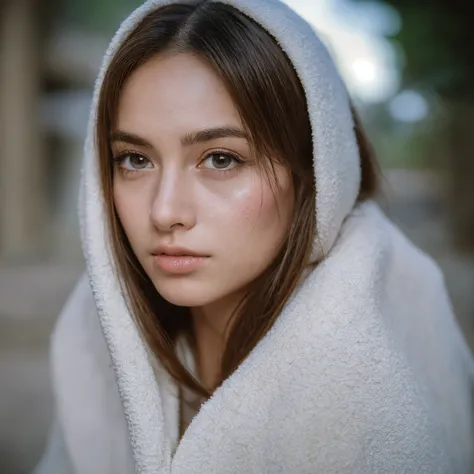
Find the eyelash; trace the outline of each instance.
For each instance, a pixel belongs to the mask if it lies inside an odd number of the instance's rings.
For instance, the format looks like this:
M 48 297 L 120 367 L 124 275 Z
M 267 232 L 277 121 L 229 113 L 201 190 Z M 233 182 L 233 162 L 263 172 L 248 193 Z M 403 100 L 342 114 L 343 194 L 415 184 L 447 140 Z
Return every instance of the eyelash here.
M 224 175 L 228 173 L 233 172 L 237 170 L 244 164 L 244 160 L 237 155 L 226 150 L 216 149 L 211 152 L 206 153 L 205 157 L 200 161 L 200 164 L 206 160 L 213 155 L 223 155 L 231 157 L 236 163 L 234 167 L 230 169 L 214 170 L 210 169 L 209 171 L 215 171 L 221 175 Z
M 135 155 L 139 156 L 145 159 L 150 162 L 152 161 L 144 155 L 133 151 L 125 151 L 117 155 L 112 157 L 113 165 L 116 168 L 124 175 L 133 174 L 142 171 L 138 169 L 126 169 L 120 166 L 127 157 Z M 240 167 L 244 164 L 244 160 L 243 160 L 235 154 L 225 150 L 220 150 L 218 149 L 206 154 L 199 164 L 203 163 L 208 158 L 213 155 L 220 154 L 228 156 L 232 158 L 236 162 L 236 166 L 230 169 L 216 170 L 210 170 L 215 171 L 222 175 L 233 171 Z
M 152 161 L 144 155 L 133 151 L 125 151 L 117 155 L 112 157 L 113 164 L 114 168 L 118 169 L 118 171 L 124 175 L 134 174 L 135 173 L 140 172 L 140 170 L 126 169 L 120 166 L 127 157 L 135 155 L 143 158 L 150 162 Z

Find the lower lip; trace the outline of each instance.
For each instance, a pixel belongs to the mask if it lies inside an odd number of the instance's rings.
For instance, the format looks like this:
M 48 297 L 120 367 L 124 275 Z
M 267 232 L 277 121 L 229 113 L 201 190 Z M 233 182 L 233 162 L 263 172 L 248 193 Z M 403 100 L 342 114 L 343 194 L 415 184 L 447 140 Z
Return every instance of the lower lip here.
M 196 269 L 203 264 L 208 257 L 189 256 L 176 256 L 161 254 L 163 255 L 156 255 L 155 260 L 159 268 L 163 271 L 168 273 L 179 274 L 183 274 L 188 273 Z

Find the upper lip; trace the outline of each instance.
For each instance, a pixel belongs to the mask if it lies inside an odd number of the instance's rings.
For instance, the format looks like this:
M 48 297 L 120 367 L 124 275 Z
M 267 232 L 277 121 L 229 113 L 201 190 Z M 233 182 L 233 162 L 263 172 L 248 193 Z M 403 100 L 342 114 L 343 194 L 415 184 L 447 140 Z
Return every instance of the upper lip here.
M 181 256 L 190 256 L 203 257 L 208 256 L 184 247 L 176 246 L 159 246 L 153 251 L 153 255 L 158 255 Z

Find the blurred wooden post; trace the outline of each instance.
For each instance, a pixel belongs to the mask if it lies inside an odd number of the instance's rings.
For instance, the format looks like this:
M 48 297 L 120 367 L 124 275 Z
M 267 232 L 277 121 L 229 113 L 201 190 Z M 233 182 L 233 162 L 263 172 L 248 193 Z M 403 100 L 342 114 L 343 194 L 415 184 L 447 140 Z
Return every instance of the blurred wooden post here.
M 474 138 L 474 100 L 455 101 L 451 100 L 449 104 L 449 147 L 450 155 L 448 159 L 449 181 L 449 219 L 453 235 L 453 241 L 458 250 L 474 255 Z
M 41 54 L 36 0 L 11 0 L 3 4 L 0 22 L 0 256 L 8 258 L 36 256 L 41 247 L 46 216 L 45 207 L 46 200 L 43 177 L 46 172 L 42 147 L 39 106 Z

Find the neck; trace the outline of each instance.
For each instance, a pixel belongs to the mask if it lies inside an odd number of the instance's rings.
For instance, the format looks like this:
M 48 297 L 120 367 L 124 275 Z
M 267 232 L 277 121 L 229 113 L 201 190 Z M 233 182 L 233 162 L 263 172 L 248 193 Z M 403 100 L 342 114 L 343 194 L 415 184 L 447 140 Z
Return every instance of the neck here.
M 227 298 L 202 307 L 196 307 L 191 309 L 194 333 L 196 342 L 196 364 L 199 378 L 203 386 L 207 389 L 212 390 L 216 385 L 220 378 L 220 372 L 221 362 L 226 342 L 226 331 L 233 313 L 236 308 L 241 297 L 236 297 L 231 300 Z

